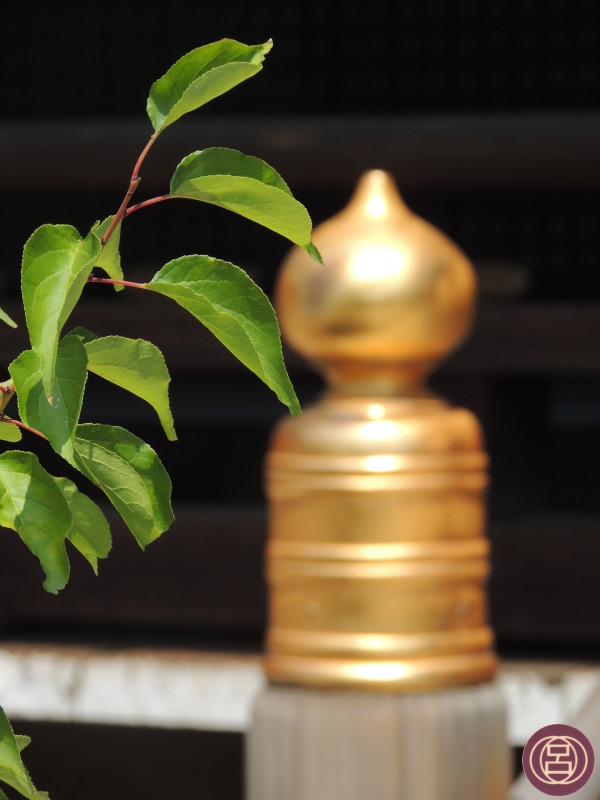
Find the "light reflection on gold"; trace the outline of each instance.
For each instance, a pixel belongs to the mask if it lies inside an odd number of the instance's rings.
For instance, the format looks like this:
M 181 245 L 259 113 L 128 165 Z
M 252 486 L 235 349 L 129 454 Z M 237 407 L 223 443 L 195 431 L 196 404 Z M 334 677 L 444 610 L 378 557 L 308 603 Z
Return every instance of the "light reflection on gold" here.
M 385 217 L 389 213 L 390 205 L 386 199 L 386 175 L 382 172 L 374 171 L 371 183 L 371 188 L 365 206 L 365 216 L 375 220 L 380 220 Z
M 401 681 L 409 675 L 411 669 L 408 665 L 401 662 L 372 662 L 374 663 L 356 664 L 349 665 L 346 669 L 347 675 L 354 680 L 361 681 L 366 679 L 371 682 L 384 682 L 387 684 Z
M 490 571 L 484 534 L 487 466 L 479 423 L 469 411 L 453 408 L 429 394 L 421 382 L 434 363 L 458 345 L 470 326 L 475 288 L 474 273 L 467 259 L 452 242 L 405 207 L 390 176 L 378 170 L 364 174 L 348 207 L 315 230 L 314 239 L 324 258 L 325 266 L 316 266 L 300 248 L 293 249 L 282 268 L 276 299 L 282 330 L 289 343 L 323 370 L 332 388 L 298 418 L 284 418 L 275 431 L 267 461 L 267 492 L 270 502 L 270 543 L 267 551 L 270 619 L 265 666 L 269 680 L 294 684 L 406 690 L 441 688 L 491 680 L 496 667 L 492 632 L 486 622 L 485 582 Z
M 372 442 L 381 441 L 385 441 L 397 438 L 400 434 L 400 427 L 395 421 L 382 419 L 375 421 L 371 421 L 357 427 L 356 432 L 358 437 Z
M 371 403 L 367 408 L 366 412 L 369 419 L 373 420 L 377 420 L 382 419 L 385 414 L 385 410 L 384 406 L 378 403 Z
M 362 459 L 363 471 L 366 473 L 377 473 L 394 472 L 397 462 L 396 457 L 391 455 L 375 455 L 373 456 L 369 456 Z
M 403 276 L 407 271 L 407 262 L 405 254 L 396 248 L 377 245 L 368 245 L 358 250 L 351 260 L 350 269 L 352 276 L 359 282 L 369 282 L 401 280 Z

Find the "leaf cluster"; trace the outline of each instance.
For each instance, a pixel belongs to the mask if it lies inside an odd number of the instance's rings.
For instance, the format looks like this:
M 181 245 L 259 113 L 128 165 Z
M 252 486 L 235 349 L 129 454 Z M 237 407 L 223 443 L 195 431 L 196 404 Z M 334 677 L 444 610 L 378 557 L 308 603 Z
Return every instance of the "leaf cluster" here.
M 79 489 L 75 481 L 82 476 L 100 489 L 122 518 L 142 549 L 162 534 L 173 521 L 170 478 L 155 451 L 134 434 L 117 425 L 79 423 L 87 377 L 91 372 L 152 405 L 168 440 L 177 439 L 169 401 L 169 372 L 159 348 L 151 342 L 116 335 L 99 336 L 81 327 L 66 331 L 70 316 L 88 283 L 111 283 L 118 292 L 126 287 L 151 292 L 172 300 L 202 323 L 244 364 L 261 379 L 295 415 L 301 410 L 284 365 L 276 316 L 265 294 L 240 267 L 204 254 L 183 255 L 167 263 L 145 283 L 131 283 L 124 278 L 119 251 L 122 224 L 129 214 L 150 204 L 172 199 L 189 199 L 219 206 L 264 226 L 306 250 L 318 262 L 321 258 L 311 240 L 312 223 L 306 209 L 296 200 L 280 175 L 261 159 L 227 148 L 211 147 L 189 154 L 175 169 L 167 194 L 131 206 L 143 160 L 161 133 L 175 121 L 258 73 L 273 43 L 250 46 L 228 39 L 202 46 L 185 55 L 151 86 L 146 109 L 154 130 L 133 171 L 127 193 L 117 213 L 92 226 L 84 237 L 71 225 L 42 224 L 25 243 L 22 264 L 22 296 L 30 344 L 8 367 L 10 378 L 0 385 L 0 439 L 12 444 L 20 440 L 22 429 L 46 439 L 50 447 L 70 466 L 71 478 L 53 476 L 28 450 L 6 449 L 0 456 L 0 526 L 14 530 L 39 561 L 45 574 L 44 589 L 55 594 L 66 585 L 69 575 L 68 541 L 96 570 L 111 548 L 110 528 L 101 507 Z M 20 758 L 20 742 L 0 708 L 0 780 L 32 800 L 47 796 L 35 790 Z M 19 419 L 10 418 L 5 411 L 13 395 L 17 397 Z M 15 323 L 0 309 L 0 320 L 14 327 Z

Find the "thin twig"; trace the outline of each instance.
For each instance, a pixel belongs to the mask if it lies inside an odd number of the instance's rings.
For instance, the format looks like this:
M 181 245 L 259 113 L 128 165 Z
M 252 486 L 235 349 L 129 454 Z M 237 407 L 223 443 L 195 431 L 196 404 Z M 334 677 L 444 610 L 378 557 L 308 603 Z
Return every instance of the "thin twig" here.
M 140 182 L 139 170 L 148 152 L 152 146 L 156 137 L 155 133 L 150 139 L 142 151 L 135 165 L 130 181 L 129 187 L 125 196 L 115 216 L 103 237 L 101 237 L 101 243 L 103 247 L 108 242 L 114 231 L 118 226 L 124 217 L 128 205 Z
M 144 207 L 171 199 L 173 199 L 173 195 L 167 194 L 151 198 L 146 200 L 125 209 L 123 216 L 125 218 L 134 212 Z
M 94 283 L 114 285 L 118 285 L 135 288 L 142 289 L 146 289 L 148 284 L 134 282 L 130 281 L 106 278 L 89 277 L 87 282 Z
M 33 428 L 18 420 L 12 419 L 7 417 L 2 414 L 0 417 L 0 422 L 2 422 L 10 424 L 15 425 L 46 440 L 48 439 L 44 434 L 37 430 Z

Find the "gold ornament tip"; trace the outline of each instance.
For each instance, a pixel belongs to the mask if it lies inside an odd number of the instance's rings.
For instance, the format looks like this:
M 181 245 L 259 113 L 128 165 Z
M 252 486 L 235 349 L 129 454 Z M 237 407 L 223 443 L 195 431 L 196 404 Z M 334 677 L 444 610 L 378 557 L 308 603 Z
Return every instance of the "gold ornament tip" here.
M 363 173 L 359 180 L 347 209 L 352 211 L 374 222 L 384 222 L 395 216 L 399 217 L 411 215 L 410 211 L 404 202 L 393 178 L 386 172 L 380 169 L 375 169 Z

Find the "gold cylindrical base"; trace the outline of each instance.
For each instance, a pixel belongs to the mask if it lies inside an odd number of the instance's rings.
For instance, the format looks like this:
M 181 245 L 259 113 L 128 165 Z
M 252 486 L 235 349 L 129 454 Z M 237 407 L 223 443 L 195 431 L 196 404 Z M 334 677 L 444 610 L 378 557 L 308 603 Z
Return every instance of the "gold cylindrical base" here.
M 271 535 L 267 550 L 267 569 L 270 592 L 270 617 L 265 668 L 271 682 L 310 685 L 405 690 L 442 688 L 492 680 L 496 669 L 492 633 L 487 624 L 485 584 L 489 573 L 489 543 L 484 536 L 487 457 L 483 451 L 478 423 L 468 411 L 452 408 L 433 397 L 387 397 L 383 403 L 368 397 L 344 397 L 333 393 L 298 418 L 284 422 L 277 430 L 267 467 Z

